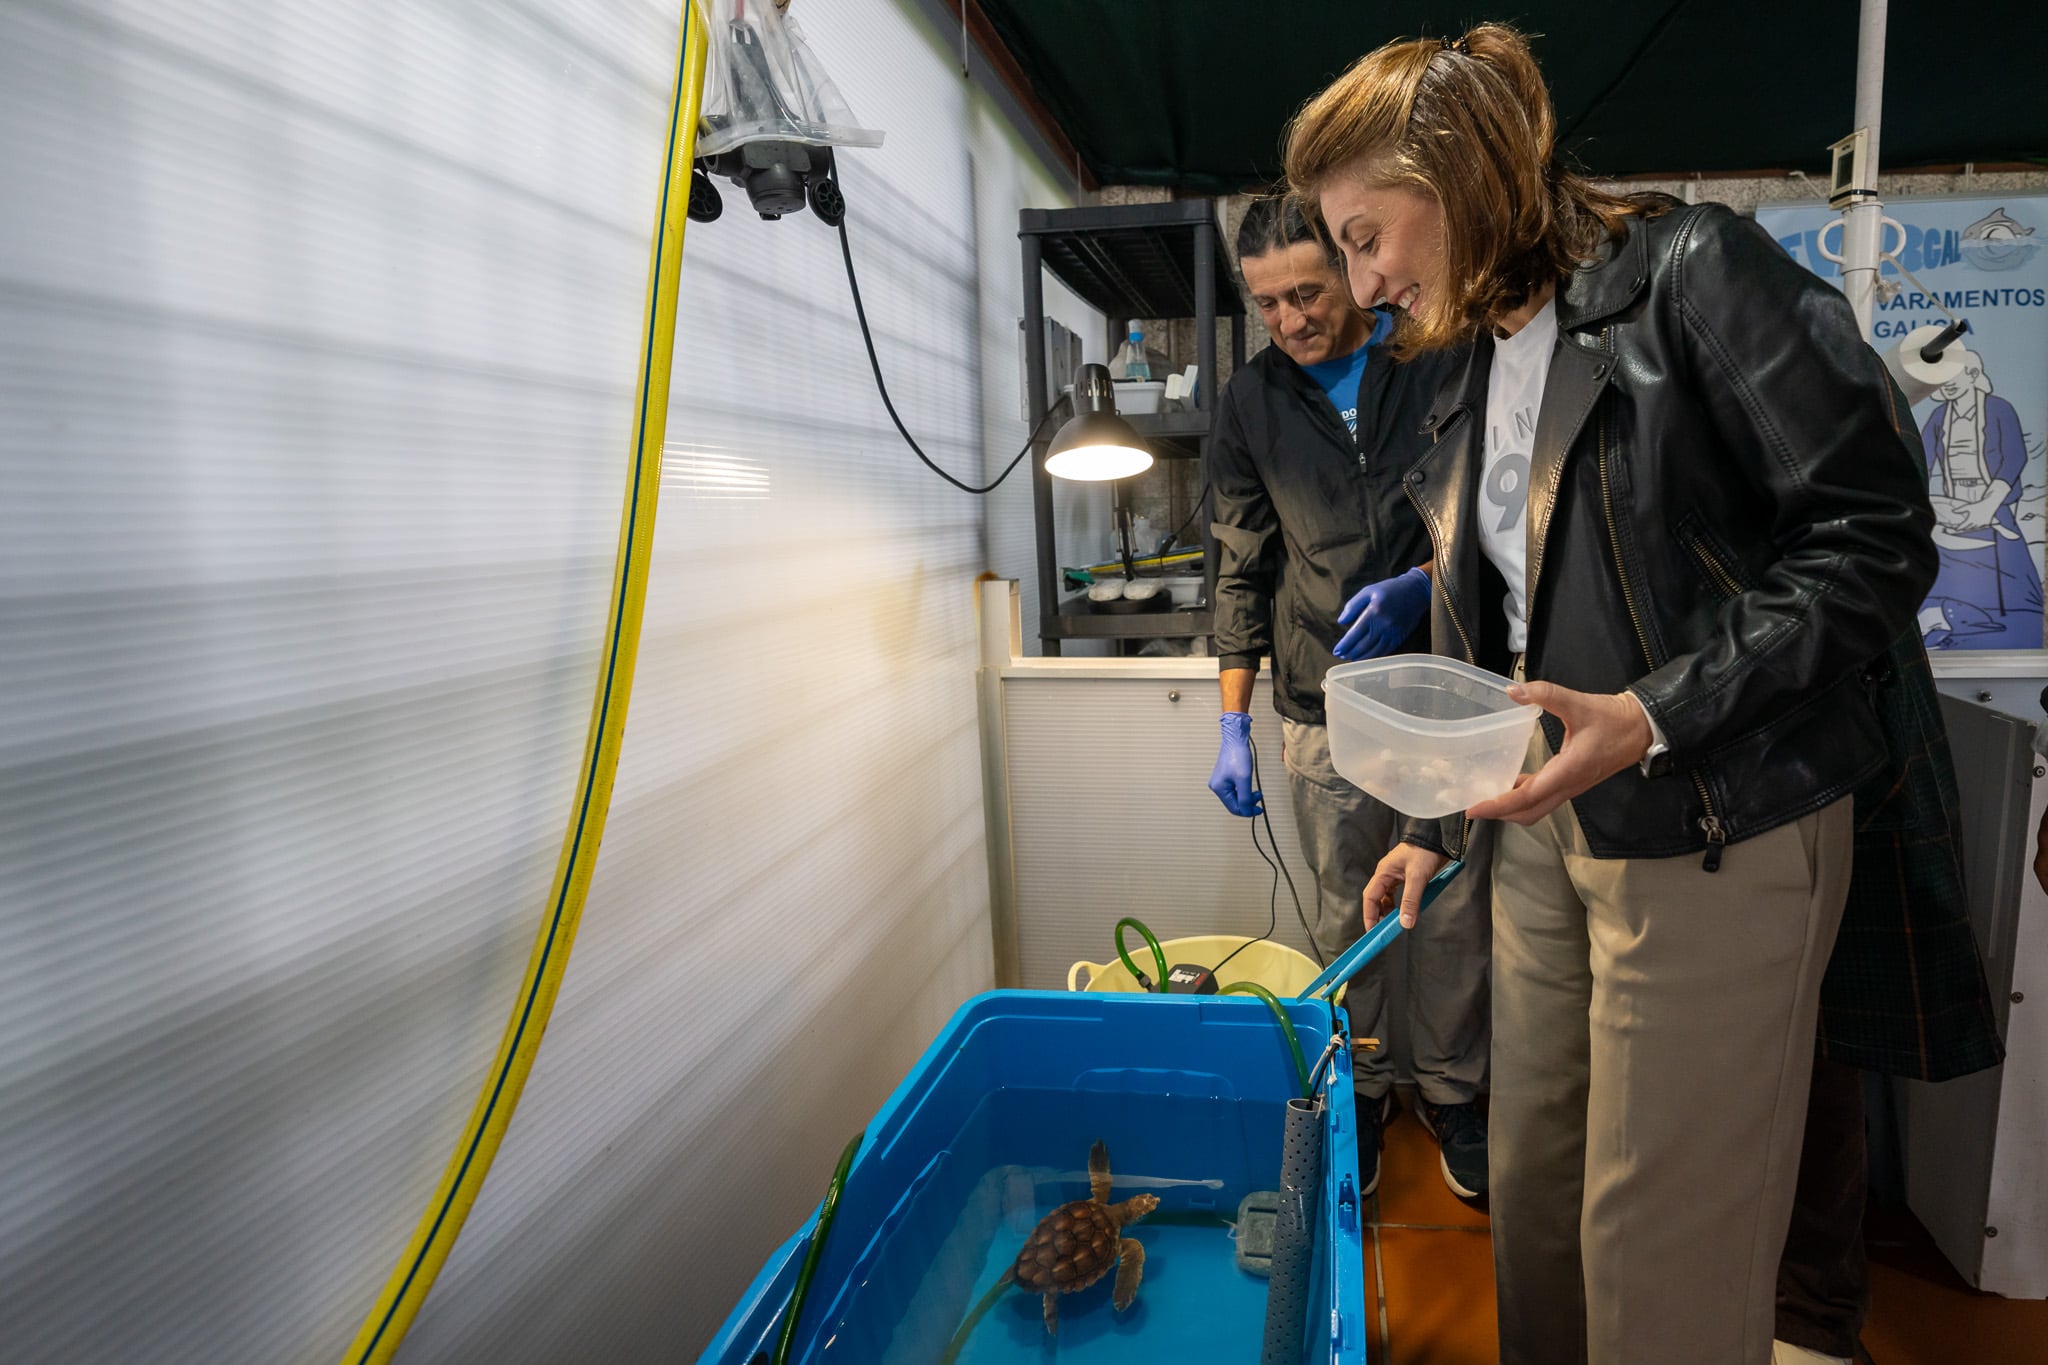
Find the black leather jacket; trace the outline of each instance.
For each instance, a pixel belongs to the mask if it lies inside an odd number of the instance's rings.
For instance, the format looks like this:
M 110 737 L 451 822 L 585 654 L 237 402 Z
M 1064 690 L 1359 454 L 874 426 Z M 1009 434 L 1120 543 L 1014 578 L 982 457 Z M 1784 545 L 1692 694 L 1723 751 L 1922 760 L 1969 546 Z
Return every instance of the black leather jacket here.
M 1557 293 L 1559 337 L 1537 419 L 1527 515 L 1529 598 L 1528 676 L 1590 693 L 1635 692 L 1671 746 L 1652 778 L 1632 766 L 1573 799 L 1591 851 L 1602 857 L 1657 857 L 1704 849 L 1707 866 L 1718 866 L 1721 845 L 1759 834 L 1846 797 L 1886 752 L 1870 696 L 1872 664 L 1912 622 L 1937 569 L 1920 443 L 1907 409 L 1839 293 L 1789 259 L 1761 229 L 1719 204 L 1687 207 L 1666 199 L 1664 216 L 1631 220 L 1627 235 L 1571 275 Z M 1487 574 L 1474 521 L 1492 342 L 1482 336 L 1464 370 L 1446 383 L 1424 426 L 1436 439 L 1406 478 L 1436 547 L 1433 647 L 1499 671 L 1508 667 L 1501 598 L 1481 585 Z M 1462 821 L 1412 823 L 1409 840 L 1443 849 L 1463 839 Z M 1554 747 L 1563 727 L 1547 714 L 1542 721 Z
M 1274 662 L 1276 708 L 1283 717 L 1307 724 L 1325 723 L 1323 677 L 1337 661 L 1330 652 L 1342 632 L 1336 617 L 1351 595 L 1368 584 L 1398 575 L 1429 560 L 1429 540 L 1403 491 L 1402 476 L 1429 441 L 1420 427 L 1432 399 L 1463 354 L 1425 356 L 1401 366 L 1376 347 L 1360 382 L 1358 433 L 1354 438 L 1321 386 L 1276 345 L 1260 351 L 1235 373 L 1221 395 L 1204 469 L 1214 495 L 1212 527 L 1219 549 L 1214 636 L 1221 669 L 1256 668 L 1269 649 Z M 1419 650 L 1427 645 L 1427 629 L 1419 627 L 1401 648 Z

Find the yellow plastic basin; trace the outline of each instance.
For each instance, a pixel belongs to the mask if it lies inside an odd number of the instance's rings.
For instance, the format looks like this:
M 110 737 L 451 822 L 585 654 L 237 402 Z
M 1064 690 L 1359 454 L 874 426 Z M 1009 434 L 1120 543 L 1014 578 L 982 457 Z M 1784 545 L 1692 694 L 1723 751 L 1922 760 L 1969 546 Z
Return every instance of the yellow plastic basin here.
M 1161 945 L 1169 968 L 1186 962 L 1212 968 L 1229 958 L 1218 981 L 1219 987 L 1241 981 L 1255 982 L 1283 999 L 1297 995 L 1321 973 L 1315 962 L 1297 950 L 1269 940 L 1250 943 L 1244 936 L 1201 936 L 1164 940 Z M 1129 970 L 1116 960 L 1104 965 L 1083 961 L 1072 964 L 1068 978 L 1068 990 L 1136 992 L 1141 989 Z M 1126 937 L 1132 960 L 1150 975 L 1153 968 L 1150 949 L 1133 934 Z

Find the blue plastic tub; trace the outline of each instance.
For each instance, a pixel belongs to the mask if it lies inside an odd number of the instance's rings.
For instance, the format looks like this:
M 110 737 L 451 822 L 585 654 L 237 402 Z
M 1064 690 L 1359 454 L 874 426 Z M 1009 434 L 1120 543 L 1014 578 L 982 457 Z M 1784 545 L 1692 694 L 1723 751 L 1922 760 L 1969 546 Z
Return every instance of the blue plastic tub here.
M 1229 1223 L 1244 1193 L 1277 1188 L 1284 1107 L 1296 1084 L 1282 1035 L 1265 1004 L 1249 998 L 994 991 L 968 1000 L 875 1117 L 851 1172 L 799 1326 L 791 1360 L 819 1365 L 930 1365 L 983 1292 L 1008 1266 L 1039 1216 L 1067 1200 L 1088 1197 L 1086 1159 L 1092 1141 L 1105 1141 L 1116 1181 L 1114 1201 L 1147 1189 L 1161 1198 L 1160 1210 L 1129 1230 L 1147 1249 L 1144 1283 L 1129 1312 L 1113 1312 L 1108 1281 L 1062 1299 L 1058 1339 L 1046 1338 L 1038 1300 L 1012 1288 L 970 1335 L 959 1365 L 1023 1362 L 1257 1362 L 1267 1282 L 1238 1269 Z M 1328 1086 L 1323 1181 L 1304 1362 L 1364 1365 L 1365 1301 L 1350 1057 L 1340 1048 Z M 812 1229 L 809 1224 L 771 1256 L 700 1360 L 705 1365 L 745 1365 L 772 1347 Z M 1330 1037 L 1329 1005 L 1287 1005 L 1311 1065 Z

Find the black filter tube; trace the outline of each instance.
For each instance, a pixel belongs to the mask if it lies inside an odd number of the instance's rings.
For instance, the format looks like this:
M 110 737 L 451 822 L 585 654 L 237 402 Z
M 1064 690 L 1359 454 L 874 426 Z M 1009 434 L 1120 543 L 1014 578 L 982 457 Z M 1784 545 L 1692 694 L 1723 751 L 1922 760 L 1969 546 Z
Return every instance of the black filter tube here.
M 1320 1099 L 1289 1099 L 1286 1110 L 1278 1209 L 1268 1290 L 1261 1365 L 1300 1365 L 1311 1290 L 1316 1214 L 1322 1180 L 1322 1139 L 1325 1111 Z

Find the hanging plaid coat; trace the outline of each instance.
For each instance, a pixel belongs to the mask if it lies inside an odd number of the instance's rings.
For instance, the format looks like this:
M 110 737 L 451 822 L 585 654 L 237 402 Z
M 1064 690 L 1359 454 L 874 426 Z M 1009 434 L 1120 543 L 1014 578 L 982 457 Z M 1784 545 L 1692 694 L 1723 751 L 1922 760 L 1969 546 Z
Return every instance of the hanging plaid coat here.
M 1854 793 L 1856 827 L 1851 884 L 1840 932 L 1821 988 L 1820 1055 L 1844 1064 L 1924 1081 L 1940 1081 L 1991 1067 L 2002 1060 L 2003 1050 L 1964 895 L 1957 783 L 1930 666 L 1916 629 L 1899 639 L 1876 669 L 1875 704 L 1890 745 L 1889 762 Z

